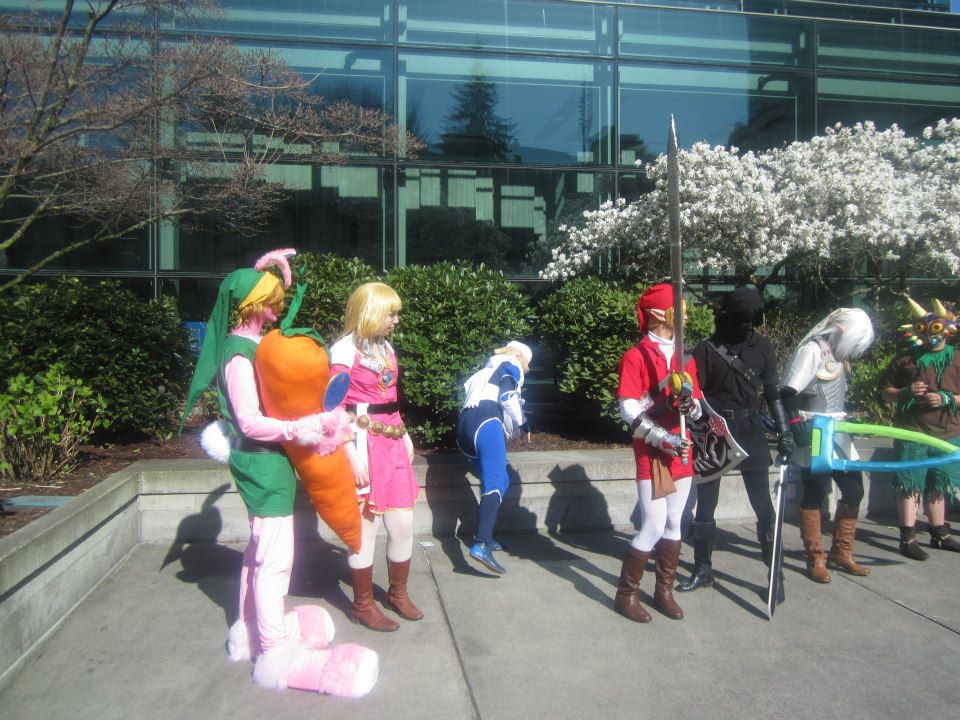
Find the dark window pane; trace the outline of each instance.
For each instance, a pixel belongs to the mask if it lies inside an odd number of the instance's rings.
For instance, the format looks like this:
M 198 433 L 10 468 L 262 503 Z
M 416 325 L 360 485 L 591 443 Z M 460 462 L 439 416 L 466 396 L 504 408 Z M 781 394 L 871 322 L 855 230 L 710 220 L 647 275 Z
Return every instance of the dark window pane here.
M 393 32 L 390 0 L 269 0 L 220 0 L 219 5 L 224 11 L 224 16 L 205 19 L 198 23 L 172 18 L 162 18 L 162 28 L 181 32 L 194 29 L 209 32 L 243 35 L 270 36 L 287 39 L 314 38 L 355 41 L 392 42 Z
M 289 194 L 287 199 L 266 221 L 259 232 L 249 237 L 239 237 L 224 226 L 221 217 L 208 217 L 182 226 L 166 225 L 160 229 L 159 247 L 160 271 L 225 272 L 253 263 L 260 254 L 277 247 L 295 247 L 298 251 L 325 252 L 360 257 L 379 268 L 387 268 L 393 265 L 392 220 L 392 169 L 369 166 L 324 166 L 320 167 L 285 165 L 269 167 L 268 180 L 283 182 Z
M 924 127 L 935 125 L 938 119 L 960 116 L 960 86 L 904 81 L 831 78 L 821 77 L 818 82 L 818 116 L 821 129 L 839 122 L 847 125 L 870 120 L 881 129 L 895 123 L 910 134 L 917 135 Z
M 399 39 L 400 43 L 464 48 L 543 51 L 597 55 L 610 55 L 612 51 L 613 12 L 611 7 L 582 3 L 564 3 L 524 0 L 469 0 L 401 0 L 398 12 L 399 24 Z
M 828 69 L 879 71 L 895 73 L 911 73 L 957 77 L 960 73 L 960 33 L 895 27 L 885 27 L 832 23 L 820 23 L 818 42 L 818 67 Z
M 622 8 L 620 14 L 620 55 L 626 57 L 752 64 L 771 64 L 791 66 L 812 66 L 812 21 L 722 13 L 693 12 L 639 8 Z
M 428 145 L 422 157 L 448 160 L 545 164 L 605 164 L 610 162 L 610 119 L 612 100 L 611 64 L 605 63 L 509 58 L 494 56 L 477 57 L 404 53 L 400 57 L 399 118 L 405 118 L 407 128 Z
M 850 4 L 842 2 L 810 2 L 806 0 L 795 1 L 785 0 L 784 5 L 786 14 L 796 16 L 852 20 L 882 23 L 900 23 L 901 13 L 898 9 L 886 7 L 868 7 L 867 3 L 859 4 Z
M 597 208 L 612 195 L 612 174 L 606 173 L 571 171 L 434 167 L 408 167 L 401 170 L 398 192 L 398 243 L 400 264 L 421 264 L 450 259 L 464 259 L 481 262 L 512 275 L 534 277 L 551 259 L 550 250 L 559 243 L 559 225 L 581 223 L 583 211 Z
M 620 64 L 620 163 L 631 166 L 636 160 L 649 161 L 665 151 L 670 113 L 675 114 L 679 141 L 687 147 L 698 141 L 705 141 L 715 145 L 733 145 L 745 150 L 768 149 L 810 134 L 813 126 L 812 118 L 803 109 L 812 109 L 812 76 L 782 72 L 755 72 L 684 67 Z
M 182 322 L 188 323 L 207 323 L 215 303 L 222 278 L 183 278 L 159 277 L 159 293 L 176 298 Z

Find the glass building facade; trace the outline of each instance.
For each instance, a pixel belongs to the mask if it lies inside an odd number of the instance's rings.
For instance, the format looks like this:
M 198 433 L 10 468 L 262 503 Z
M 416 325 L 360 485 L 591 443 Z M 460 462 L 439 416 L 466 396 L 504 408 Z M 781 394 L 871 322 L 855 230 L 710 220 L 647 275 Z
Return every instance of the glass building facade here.
M 426 144 L 417 157 L 356 155 L 336 167 L 298 164 L 295 157 L 269 168 L 267 177 L 284 185 L 287 197 L 257 237 L 236 239 L 213 216 L 184 226 L 156 225 L 139 237 L 110 247 L 98 245 L 64 256 L 49 272 L 124 278 L 141 294 L 175 293 L 186 319 L 200 319 L 208 310 L 221 275 L 270 248 L 282 246 L 361 257 L 378 268 L 459 258 L 486 263 L 517 279 L 535 279 L 559 239 L 559 225 L 579 223 L 583 212 L 619 195 L 634 200 L 646 187 L 635 163 L 664 153 L 669 114 L 676 114 L 682 146 L 700 141 L 759 150 L 814 135 L 830 124 L 870 120 L 883 127 L 895 122 L 914 134 L 942 117 L 960 116 L 960 18 L 943 2 L 811 2 L 804 0 L 658 0 L 654 2 L 597 2 L 574 0 L 225 0 L 221 17 L 182 27 L 175 18 L 157 18 L 158 43 L 175 43 L 195 35 L 228 37 L 241 48 L 269 48 L 314 81 L 316 93 L 383 109 Z M 0 257 L 0 274 L 16 273 L 50 247 L 83 237 L 67 220 L 35 226 L 36 241 Z M 0 2 L 0 10 L 62 6 L 61 2 Z

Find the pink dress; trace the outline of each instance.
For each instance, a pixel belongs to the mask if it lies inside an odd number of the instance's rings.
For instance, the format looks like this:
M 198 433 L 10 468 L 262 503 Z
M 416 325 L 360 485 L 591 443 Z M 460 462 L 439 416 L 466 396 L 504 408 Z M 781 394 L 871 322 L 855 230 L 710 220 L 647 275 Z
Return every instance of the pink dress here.
M 367 505 L 377 515 L 389 510 L 412 510 L 419 494 L 419 488 L 414 475 L 403 438 L 391 438 L 366 432 L 370 491 L 367 497 Z M 392 347 L 387 345 L 388 354 L 393 367 L 392 377 L 381 383 L 381 375 L 361 364 L 362 355 L 355 350 L 352 337 L 348 336 L 336 342 L 331 348 L 331 374 L 338 372 L 350 372 L 350 385 L 343 404 L 367 403 L 372 404 L 398 402 L 397 378 L 399 371 Z M 399 411 L 389 413 L 369 413 L 371 420 L 379 420 L 394 426 L 401 424 Z

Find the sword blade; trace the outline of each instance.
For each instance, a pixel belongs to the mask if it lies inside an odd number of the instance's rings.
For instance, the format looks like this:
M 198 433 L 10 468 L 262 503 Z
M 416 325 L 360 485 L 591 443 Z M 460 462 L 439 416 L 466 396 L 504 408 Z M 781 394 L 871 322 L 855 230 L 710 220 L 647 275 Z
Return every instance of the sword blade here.
M 782 540 L 782 531 L 785 502 L 785 484 L 787 476 L 787 464 L 782 464 L 780 468 L 780 475 L 775 488 L 776 493 L 774 505 L 775 511 L 772 558 L 768 585 L 767 608 L 768 620 L 772 620 L 775 611 L 777 593 L 780 580 L 780 573 L 782 566 L 783 551 Z

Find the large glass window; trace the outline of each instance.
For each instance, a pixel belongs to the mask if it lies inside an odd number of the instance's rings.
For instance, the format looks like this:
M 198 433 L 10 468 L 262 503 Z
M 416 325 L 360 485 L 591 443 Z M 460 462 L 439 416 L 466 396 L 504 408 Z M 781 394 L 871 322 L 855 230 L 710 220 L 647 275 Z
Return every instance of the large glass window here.
M 398 116 L 408 129 L 426 143 L 425 157 L 448 161 L 504 162 L 534 164 L 607 164 L 611 158 L 612 71 L 609 63 L 567 60 L 563 61 L 493 56 L 444 55 L 407 52 L 400 54 Z
M 870 120 L 880 128 L 885 128 L 894 123 L 913 135 L 919 134 L 924 127 L 935 125 L 940 118 L 960 117 L 960 85 L 949 85 L 911 81 L 903 81 L 821 77 L 818 81 L 818 120 L 821 128 L 837 123 L 847 125 Z
M 831 23 L 819 23 L 818 38 L 818 67 L 826 69 L 880 71 L 894 73 L 911 73 L 960 77 L 960 33 L 893 27 Z
M 512 275 L 533 277 L 550 261 L 552 248 L 559 243 L 559 225 L 581 223 L 583 211 L 596 208 L 613 194 L 612 173 L 606 172 L 439 167 L 406 167 L 401 170 L 398 187 L 398 259 L 401 264 L 422 264 L 451 259 L 464 259 L 481 262 Z
M 290 245 L 301 251 L 324 252 L 362 258 L 378 268 L 385 269 L 394 265 L 392 234 L 392 169 L 374 166 L 316 166 L 291 164 L 268 166 L 266 180 L 284 184 L 288 198 L 266 221 L 257 233 L 242 238 L 223 225 L 223 219 L 214 215 L 178 226 L 167 224 L 160 228 L 159 245 L 159 271 L 222 272 L 249 264 L 267 248 Z
M 180 31 L 196 29 L 208 32 L 238 35 L 269 36 L 287 39 L 310 38 L 349 41 L 392 42 L 393 28 L 391 13 L 392 0 L 269 0 L 220 0 L 219 4 L 224 13 L 219 17 L 214 16 L 199 23 L 185 23 L 182 18 L 162 18 L 162 28 Z
M 619 56 L 656 59 L 751 64 L 770 64 L 792 66 L 812 66 L 812 21 L 723 13 L 693 12 L 644 8 L 621 8 Z
M 401 0 L 398 12 L 398 36 L 400 43 L 461 48 L 538 51 L 600 55 L 612 54 L 613 12 L 612 7 L 583 3 L 562 3 L 537 0 Z
M 670 114 L 675 114 L 679 142 L 688 147 L 699 140 L 718 145 L 733 145 L 745 150 L 770 148 L 810 134 L 813 128 L 812 107 L 812 76 L 779 71 L 773 72 L 620 64 L 620 163 L 631 166 L 636 160 L 649 161 L 665 151 Z

